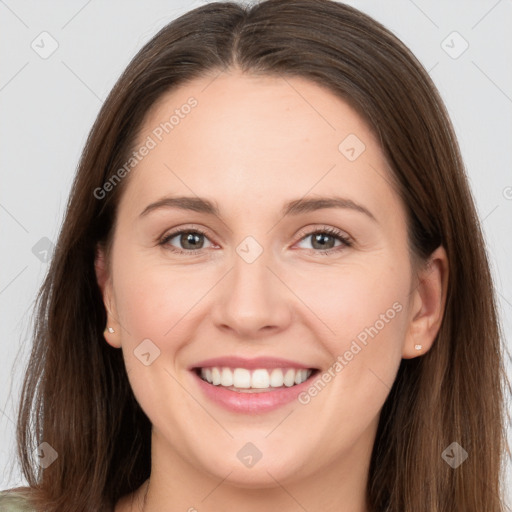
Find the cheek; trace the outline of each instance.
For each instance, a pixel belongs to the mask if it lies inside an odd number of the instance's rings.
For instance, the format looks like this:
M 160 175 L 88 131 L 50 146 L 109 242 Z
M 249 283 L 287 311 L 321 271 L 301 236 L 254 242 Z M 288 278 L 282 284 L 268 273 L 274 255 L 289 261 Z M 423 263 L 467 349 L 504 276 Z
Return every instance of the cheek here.
M 371 416 L 375 414 L 383 403 L 393 383 L 401 360 L 402 348 L 407 326 L 406 299 L 409 287 L 409 275 L 405 272 L 399 272 L 399 268 L 408 269 L 406 262 L 383 258 L 368 265 L 352 265 L 333 271 L 318 272 L 308 278 L 304 273 L 296 282 L 294 289 L 314 314 L 311 318 L 310 330 L 319 334 L 318 339 L 330 355 L 332 361 L 317 388 L 327 387 L 334 400 L 329 404 L 335 404 L 339 411 L 359 411 L 358 416 L 362 418 L 366 411 Z M 310 397 L 304 397 L 305 403 Z M 332 415 L 337 414 L 333 408 Z M 317 390 L 311 390 L 314 395 Z
M 116 303 L 120 320 L 135 341 L 141 337 L 162 340 L 179 326 L 181 321 L 206 292 L 208 288 L 205 284 L 204 273 L 196 272 L 183 268 L 160 262 L 140 259 L 136 262 L 131 262 L 127 260 L 118 268 L 116 286 Z
M 190 397 L 176 381 L 179 352 L 194 333 L 190 318 L 193 318 L 194 306 L 204 294 L 204 281 L 190 279 L 192 273 L 185 273 L 176 268 L 156 262 L 145 262 L 141 259 L 137 262 L 126 259 L 118 268 L 116 276 L 116 302 L 123 332 L 122 348 L 127 374 L 135 397 L 152 422 L 166 424 L 166 415 L 169 410 L 186 410 Z
M 316 321 L 316 332 L 324 332 L 318 339 L 331 356 L 331 362 L 306 391 L 298 398 L 308 412 L 303 418 L 324 418 L 325 430 L 323 435 L 334 440 L 331 445 L 333 458 L 375 422 L 393 384 L 401 361 L 402 345 L 406 330 L 406 310 L 404 302 L 408 283 L 407 275 L 398 275 L 392 267 L 368 268 L 349 268 L 346 273 L 330 274 L 325 279 L 315 280 L 315 288 L 302 287 L 300 294 L 318 317 Z
M 388 257 L 386 263 L 382 257 L 361 263 L 352 263 L 335 268 L 326 266 L 303 272 L 291 272 L 284 278 L 290 285 L 296 295 L 306 304 L 310 311 L 311 327 L 317 333 L 326 333 L 320 339 L 329 345 L 329 350 L 334 356 L 348 349 L 347 343 L 357 338 L 362 342 L 379 339 L 381 346 L 393 341 L 398 342 L 404 327 L 405 317 L 405 299 L 408 293 L 409 277 L 407 273 L 398 270 L 407 267 L 391 262 L 392 258 Z

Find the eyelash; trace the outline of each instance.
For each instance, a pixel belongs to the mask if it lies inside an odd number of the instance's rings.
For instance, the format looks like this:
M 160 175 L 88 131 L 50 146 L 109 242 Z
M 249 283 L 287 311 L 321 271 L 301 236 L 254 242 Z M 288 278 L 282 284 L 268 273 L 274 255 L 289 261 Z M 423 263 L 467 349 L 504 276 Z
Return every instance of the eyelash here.
M 314 230 L 306 233 L 302 233 L 299 242 L 308 237 L 318 234 L 326 234 L 335 238 L 341 241 L 342 245 L 337 247 L 325 250 L 308 249 L 306 250 L 315 255 L 323 255 L 328 256 L 338 252 L 346 247 L 352 247 L 352 241 L 340 231 L 331 227 L 326 226 L 322 228 Z M 198 255 L 203 249 L 189 250 L 184 250 L 176 248 L 167 244 L 170 240 L 183 233 L 192 234 L 198 234 L 208 238 L 208 234 L 199 228 L 195 228 L 191 229 L 182 229 L 172 232 L 165 236 L 159 241 L 159 245 L 166 246 L 165 249 L 178 254 Z

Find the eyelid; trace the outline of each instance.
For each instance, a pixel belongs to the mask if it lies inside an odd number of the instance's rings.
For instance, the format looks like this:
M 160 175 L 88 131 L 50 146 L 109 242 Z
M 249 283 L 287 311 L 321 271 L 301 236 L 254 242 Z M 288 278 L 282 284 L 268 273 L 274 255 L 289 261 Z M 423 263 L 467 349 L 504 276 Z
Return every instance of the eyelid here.
M 171 239 L 183 233 L 192 232 L 198 233 L 202 235 L 206 238 L 214 245 L 217 245 L 212 241 L 207 229 L 202 228 L 192 225 L 190 226 L 186 225 L 169 229 L 162 235 L 157 238 L 157 243 L 160 245 L 164 245 Z M 178 253 L 179 251 L 186 252 L 192 254 L 196 251 L 200 251 L 204 249 L 192 250 L 187 250 L 187 251 L 175 248 Z
M 315 227 L 309 227 L 301 229 L 298 234 L 298 238 L 297 242 L 301 241 L 305 237 L 313 235 L 317 233 L 328 233 L 333 236 L 338 237 L 344 239 L 352 244 L 354 241 L 348 233 L 343 230 L 334 227 L 329 225 L 324 225 L 320 224 Z
M 298 234 L 298 240 L 293 245 L 297 244 L 310 236 L 320 233 L 325 233 L 341 241 L 341 245 L 339 246 L 327 249 L 303 249 L 310 253 L 318 255 L 321 254 L 334 254 L 345 248 L 352 246 L 354 242 L 351 236 L 341 229 L 326 225 L 318 225 L 315 227 L 309 227 L 301 229 Z M 206 229 L 192 225 L 188 226 L 187 225 L 173 228 L 158 238 L 158 245 L 166 246 L 168 241 L 183 233 L 191 232 L 195 232 L 202 235 L 209 240 L 212 245 L 217 245 L 211 239 Z M 171 246 L 167 250 L 175 253 L 182 254 L 197 255 L 206 249 L 204 248 L 187 250 L 181 249 Z

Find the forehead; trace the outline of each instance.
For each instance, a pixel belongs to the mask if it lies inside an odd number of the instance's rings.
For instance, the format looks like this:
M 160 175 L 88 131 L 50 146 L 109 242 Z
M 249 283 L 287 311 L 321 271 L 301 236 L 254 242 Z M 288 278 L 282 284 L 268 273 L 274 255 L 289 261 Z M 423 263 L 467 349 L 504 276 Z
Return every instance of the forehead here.
M 280 207 L 283 199 L 336 192 L 382 203 L 375 208 L 388 209 L 392 203 L 400 209 L 399 199 L 391 188 L 391 176 L 380 147 L 372 131 L 354 109 L 328 89 L 301 77 L 258 76 L 229 72 L 196 79 L 163 95 L 149 112 L 139 132 L 135 149 L 147 145 L 151 147 L 129 176 L 129 183 L 121 204 L 140 206 L 165 194 L 196 195 L 224 203 L 228 200 L 238 207 L 273 207 L 271 201 L 280 201 L 274 208 Z

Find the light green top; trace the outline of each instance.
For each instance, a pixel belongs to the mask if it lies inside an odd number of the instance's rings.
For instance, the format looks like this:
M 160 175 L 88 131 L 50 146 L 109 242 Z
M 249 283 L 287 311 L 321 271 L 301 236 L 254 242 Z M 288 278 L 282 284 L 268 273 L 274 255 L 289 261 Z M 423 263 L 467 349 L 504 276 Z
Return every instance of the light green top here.
M 0 491 L 0 512 L 34 512 L 34 509 L 29 505 L 28 500 L 23 494 L 14 490 L 7 490 L 5 491 Z

